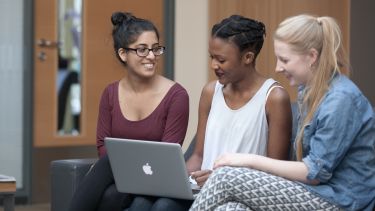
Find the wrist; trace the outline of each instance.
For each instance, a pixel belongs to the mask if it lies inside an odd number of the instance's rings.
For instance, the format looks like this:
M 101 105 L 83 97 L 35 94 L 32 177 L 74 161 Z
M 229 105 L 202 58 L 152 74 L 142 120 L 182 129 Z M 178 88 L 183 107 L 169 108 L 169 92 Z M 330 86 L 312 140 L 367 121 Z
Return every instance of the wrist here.
M 253 154 L 248 154 L 247 159 L 244 161 L 246 162 L 244 166 L 248 167 L 249 168 L 254 168 L 254 164 L 256 161 L 256 159 L 257 155 Z

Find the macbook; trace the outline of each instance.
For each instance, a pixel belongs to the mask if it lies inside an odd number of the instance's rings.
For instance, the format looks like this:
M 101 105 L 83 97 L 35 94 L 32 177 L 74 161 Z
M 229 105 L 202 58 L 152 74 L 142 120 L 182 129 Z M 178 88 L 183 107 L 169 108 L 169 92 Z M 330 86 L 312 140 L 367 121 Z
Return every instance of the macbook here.
M 115 180 L 115 184 L 119 192 L 142 195 L 146 195 L 184 199 L 194 199 L 193 191 L 199 189 L 198 185 L 190 183 L 186 168 L 182 150 L 179 144 L 171 143 L 137 140 L 114 138 L 105 138 L 105 145 Z

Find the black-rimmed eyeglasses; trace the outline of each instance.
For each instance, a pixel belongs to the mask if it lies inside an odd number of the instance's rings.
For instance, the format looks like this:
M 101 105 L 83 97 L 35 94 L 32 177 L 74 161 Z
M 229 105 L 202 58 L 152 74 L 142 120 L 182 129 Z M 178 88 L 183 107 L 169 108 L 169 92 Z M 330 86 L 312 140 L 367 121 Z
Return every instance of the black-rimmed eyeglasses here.
M 150 48 L 152 49 L 142 47 L 140 48 L 123 48 L 126 50 L 130 50 L 135 51 L 138 56 L 141 57 L 146 57 L 148 56 L 150 51 L 152 51 L 155 56 L 159 56 L 163 54 L 165 50 L 165 47 L 163 46 L 157 46 L 159 47 Z

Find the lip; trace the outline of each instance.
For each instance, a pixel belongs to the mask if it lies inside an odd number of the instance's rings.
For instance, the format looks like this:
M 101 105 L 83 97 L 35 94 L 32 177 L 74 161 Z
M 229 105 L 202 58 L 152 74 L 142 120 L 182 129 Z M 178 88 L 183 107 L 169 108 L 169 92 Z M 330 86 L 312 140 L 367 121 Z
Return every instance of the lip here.
M 219 70 L 215 70 L 215 75 L 219 78 L 221 78 L 224 74 L 224 72 Z
M 290 80 L 292 77 L 292 75 L 284 71 L 284 73 L 283 73 L 286 78 Z
M 142 63 L 143 66 L 147 69 L 154 69 L 155 67 L 155 63 Z

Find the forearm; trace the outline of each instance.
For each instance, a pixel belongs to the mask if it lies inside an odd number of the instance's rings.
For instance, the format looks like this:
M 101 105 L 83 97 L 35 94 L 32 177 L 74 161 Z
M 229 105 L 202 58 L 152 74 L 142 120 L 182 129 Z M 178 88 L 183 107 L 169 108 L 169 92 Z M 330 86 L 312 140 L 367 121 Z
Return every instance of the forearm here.
M 202 156 L 200 156 L 195 153 L 193 153 L 186 163 L 186 167 L 188 172 L 189 173 L 200 170 L 201 169 L 202 159 L 203 161 Z
M 306 165 L 302 162 L 294 161 L 290 161 L 278 160 L 262 156 L 256 155 L 251 155 L 251 159 L 249 159 L 248 166 L 251 168 L 266 172 L 271 174 L 285 178 L 294 181 L 299 181 L 305 183 L 311 183 L 311 181 L 307 180 L 308 169 Z
M 317 181 L 312 181 L 307 179 L 308 169 L 306 165 L 302 162 L 294 161 L 287 161 L 274 159 L 263 156 L 252 154 L 229 154 L 221 157 L 216 161 L 215 166 L 216 168 L 222 166 L 229 166 L 246 167 L 259 170 L 265 172 L 288 179 L 289 180 L 302 182 L 308 184 L 314 185 L 320 183 Z

